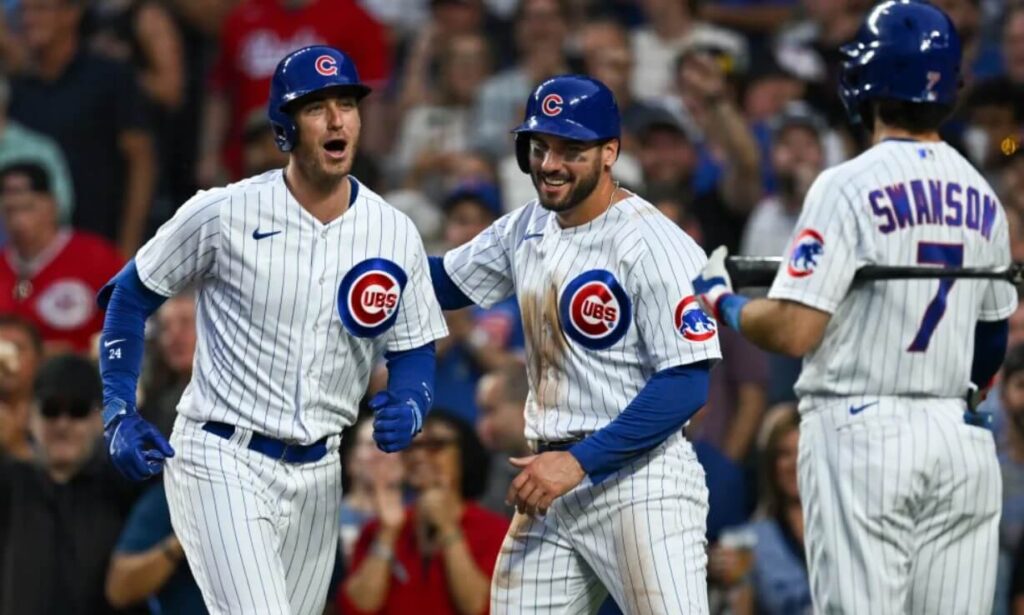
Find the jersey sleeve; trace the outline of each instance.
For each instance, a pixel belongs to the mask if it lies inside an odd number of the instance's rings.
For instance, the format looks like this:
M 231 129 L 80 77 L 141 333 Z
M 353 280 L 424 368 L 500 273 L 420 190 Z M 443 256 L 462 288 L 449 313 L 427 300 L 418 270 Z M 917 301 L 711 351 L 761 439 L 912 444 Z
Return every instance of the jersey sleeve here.
M 1011 284 L 1002 280 L 991 280 L 986 283 L 978 318 L 983 321 L 997 321 L 1006 319 L 1016 310 L 1018 301 L 1016 288 Z M 995 255 L 994 261 L 997 267 L 1005 267 L 1011 265 L 1011 255 L 1009 241 L 1009 231 L 1005 216 L 1002 212 L 999 219 L 1000 223 L 993 237 L 991 248 Z
M 846 294 L 861 261 L 859 241 L 862 235 L 852 205 L 844 192 L 844 184 L 837 181 L 834 173 L 827 171 L 816 179 L 807 194 L 801 214 L 780 267 L 768 294 L 769 298 L 790 300 L 832 314 Z
M 403 293 L 394 327 L 390 331 L 387 342 L 387 351 L 396 352 L 419 347 L 448 335 L 448 330 L 439 304 L 434 293 L 430 277 L 426 254 L 421 238 L 409 221 L 408 240 L 414 251 L 409 277 Z
M 698 275 L 707 261 L 703 251 L 681 233 L 677 233 L 667 230 L 645 238 L 644 247 L 626 274 L 626 284 L 634 306 L 633 320 L 638 329 L 640 339 L 656 371 L 703 361 L 721 359 L 716 322 L 701 310 L 690 281 Z
M 472 240 L 446 253 L 444 259 L 445 271 L 462 292 L 477 305 L 487 308 L 515 293 L 510 251 L 506 246 L 510 239 L 509 234 L 515 226 L 511 221 L 516 212 L 504 216 L 483 231 Z
M 159 294 L 169 297 L 181 291 L 191 283 L 209 274 L 214 265 L 221 238 L 220 231 L 220 208 L 229 198 L 222 190 L 198 193 L 180 208 L 137 253 L 135 260 L 140 278 L 149 289 Z

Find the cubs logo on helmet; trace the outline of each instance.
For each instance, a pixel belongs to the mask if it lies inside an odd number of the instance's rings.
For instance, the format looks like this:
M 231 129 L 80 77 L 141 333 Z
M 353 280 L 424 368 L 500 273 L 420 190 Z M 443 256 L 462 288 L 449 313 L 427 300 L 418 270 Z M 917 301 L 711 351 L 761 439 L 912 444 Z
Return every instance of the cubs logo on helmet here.
M 567 284 L 561 295 L 559 303 L 559 312 L 563 329 L 568 337 L 574 341 L 591 350 L 607 349 L 622 339 L 628 330 L 632 317 L 630 299 L 612 273 L 605 270 L 590 270 L 579 275 Z
M 329 55 L 320 55 L 315 61 L 315 69 L 320 75 L 327 76 L 337 75 L 338 71 L 337 60 L 333 57 Z
M 824 252 L 824 240 L 820 233 L 812 229 L 805 229 L 798 233 L 794 240 L 787 265 L 787 274 L 798 278 L 810 275 L 814 272 L 820 258 Z
M 353 336 L 363 338 L 377 336 L 389 329 L 396 319 L 402 295 L 407 279 L 405 272 L 394 262 L 379 257 L 360 262 L 345 275 L 340 284 L 338 294 L 338 309 L 341 321 L 345 327 Z
M 541 109 L 544 114 L 550 117 L 554 117 L 558 115 L 562 112 L 564 100 L 558 93 L 551 93 L 544 98 L 541 105 Z
M 717 327 L 716 322 L 701 309 L 694 296 L 688 296 L 679 301 L 674 311 L 674 320 L 676 329 L 685 339 L 696 342 L 707 341 L 716 335 Z

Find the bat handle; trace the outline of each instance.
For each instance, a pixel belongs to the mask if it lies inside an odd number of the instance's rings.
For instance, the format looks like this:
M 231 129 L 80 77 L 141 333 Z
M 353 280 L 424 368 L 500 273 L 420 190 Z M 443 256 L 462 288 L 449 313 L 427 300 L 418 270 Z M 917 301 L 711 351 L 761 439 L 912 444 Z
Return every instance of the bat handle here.
M 734 288 L 755 287 L 766 287 L 771 286 L 779 266 L 779 258 L 737 257 L 730 256 L 726 260 L 726 268 Z

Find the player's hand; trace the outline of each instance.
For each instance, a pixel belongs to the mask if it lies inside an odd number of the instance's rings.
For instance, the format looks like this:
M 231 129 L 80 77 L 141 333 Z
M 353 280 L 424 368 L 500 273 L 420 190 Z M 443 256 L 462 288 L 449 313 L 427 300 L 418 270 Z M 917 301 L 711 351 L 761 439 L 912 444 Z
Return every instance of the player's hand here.
M 571 453 L 564 451 L 552 451 L 526 457 L 509 459 L 512 465 L 523 470 L 512 482 L 506 496 L 506 504 L 515 506 L 518 512 L 530 515 L 545 514 L 553 501 L 579 484 L 585 476 L 585 472 L 577 460 Z
M 702 309 L 721 322 L 721 317 L 718 310 L 718 303 L 725 296 L 734 292 L 726 266 L 726 259 L 728 255 L 728 247 L 720 246 L 711 253 L 706 264 L 698 277 L 693 280 L 693 286 Z
M 423 414 L 417 403 L 411 399 L 401 399 L 389 391 L 383 391 L 376 394 L 370 401 L 368 405 L 374 413 L 374 424 L 373 437 L 379 449 L 387 453 L 395 452 L 405 449 L 422 427 Z
M 175 452 L 166 439 L 154 426 L 142 418 L 133 407 L 129 407 L 123 400 L 114 400 L 103 410 L 104 434 L 111 460 L 114 466 L 127 478 L 134 481 L 141 481 L 156 475 L 161 471 L 165 459 L 174 456 Z

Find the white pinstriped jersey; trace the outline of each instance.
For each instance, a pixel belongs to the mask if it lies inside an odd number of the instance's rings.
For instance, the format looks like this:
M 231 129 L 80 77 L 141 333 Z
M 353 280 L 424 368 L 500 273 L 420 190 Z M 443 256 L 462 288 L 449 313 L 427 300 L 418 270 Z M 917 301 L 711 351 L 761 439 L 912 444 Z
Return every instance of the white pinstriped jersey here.
M 599 430 L 619 414 L 655 372 L 674 366 L 721 358 L 715 323 L 698 308 L 690 282 L 707 262 L 703 251 L 677 226 L 640 197 L 632 196 L 612 205 L 607 212 L 587 224 L 565 229 L 535 200 L 505 216 L 468 243 L 445 254 L 445 271 L 472 301 L 486 307 L 515 293 L 522 313 L 530 390 L 526 406 L 526 438 L 545 440 L 561 440 Z
M 297 203 L 286 186 L 282 170 L 274 170 L 225 187 L 203 192 L 190 199 L 135 256 L 140 278 L 150 290 L 169 297 L 193 282 L 197 284 L 197 346 L 192 379 L 177 408 L 180 413 L 197 421 L 221 421 L 278 438 L 307 444 L 339 432 L 354 421 L 372 366 L 384 351 L 398 351 L 422 346 L 448 333 L 432 289 L 422 241 L 411 221 L 370 190 L 352 179 L 354 198 L 345 214 L 324 225 Z
M 885 281 L 851 284 L 856 269 L 867 264 L 950 267 L 990 267 L 1010 264 L 1008 230 L 1004 210 L 986 180 L 955 150 L 947 144 L 890 139 L 872 147 L 857 158 L 822 173 L 809 190 L 792 241 L 768 297 L 790 299 L 833 314 L 820 345 L 806 356 L 796 391 L 801 396 L 835 396 L 863 394 L 962 398 L 969 384 L 975 322 L 1006 319 L 1017 307 L 1016 290 L 1004 281 L 950 280 Z

